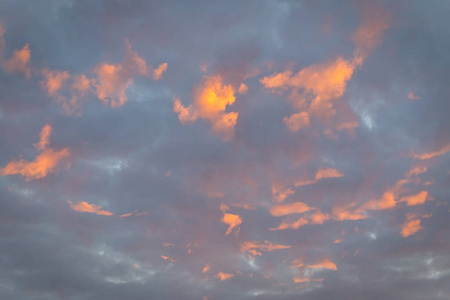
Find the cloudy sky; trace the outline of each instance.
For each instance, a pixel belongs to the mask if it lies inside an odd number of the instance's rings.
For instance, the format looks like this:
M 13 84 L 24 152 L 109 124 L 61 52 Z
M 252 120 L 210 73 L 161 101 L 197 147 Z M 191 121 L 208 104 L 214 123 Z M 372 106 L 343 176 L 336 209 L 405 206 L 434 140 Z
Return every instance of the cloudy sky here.
M 52 300 L 143 299 L 229 300 L 234 299 L 320 300 L 331 299 L 448 299 L 450 275 L 450 1 L 289 1 L 285 0 L 213 1 L 0 0 L 0 294 L 2 299 Z

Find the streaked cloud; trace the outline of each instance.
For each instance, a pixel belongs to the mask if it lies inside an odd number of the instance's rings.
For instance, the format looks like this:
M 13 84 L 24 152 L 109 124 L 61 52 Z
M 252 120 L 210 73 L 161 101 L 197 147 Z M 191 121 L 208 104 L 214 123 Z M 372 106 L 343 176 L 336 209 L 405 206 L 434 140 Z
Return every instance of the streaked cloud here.
M 82 212 L 89 213 L 106 216 L 111 216 L 114 214 L 113 213 L 106 210 L 103 210 L 101 206 L 94 204 L 90 204 L 84 201 L 83 201 L 76 203 L 76 204 L 69 200 L 68 203 L 71 209 L 77 212 Z
M 416 215 L 411 213 L 407 213 L 406 220 L 402 227 L 400 234 L 405 238 L 410 236 L 413 235 L 424 228 L 421 225 L 421 219 Z

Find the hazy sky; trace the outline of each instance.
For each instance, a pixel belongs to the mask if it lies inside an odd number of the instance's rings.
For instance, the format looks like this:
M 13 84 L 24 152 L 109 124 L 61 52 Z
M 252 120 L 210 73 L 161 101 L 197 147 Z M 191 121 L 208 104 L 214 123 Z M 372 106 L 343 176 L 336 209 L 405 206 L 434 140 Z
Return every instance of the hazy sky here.
M 310 300 L 347 299 L 450 299 L 450 1 L 271 1 L 267 0 L 239 1 L 0 0 L 0 298 L 15 300 L 78 300 L 167 299 L 171 300 L 300 299 Z

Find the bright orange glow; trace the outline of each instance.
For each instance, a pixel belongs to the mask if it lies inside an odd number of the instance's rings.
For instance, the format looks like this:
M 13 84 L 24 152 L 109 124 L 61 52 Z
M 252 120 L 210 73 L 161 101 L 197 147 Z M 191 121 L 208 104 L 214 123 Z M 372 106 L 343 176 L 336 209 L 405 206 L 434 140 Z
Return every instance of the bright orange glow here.
M 237 234 L 239 231 L 239 226 L 242 222 L 242 220 L 239 215 L 229 214 L 230 213 L 225 213 L 222 219 L 222 222 L 228 225 L 229 225 L 229 227 L 226 232 L 226 235 L 228 235 L 234 230 L 235 233 Z
M 376 210 L 380 210 L 389 209 L 395 207 L 397 203 L 395 200 L 395 195 L 393 191 L 389 190 L 385 192 L 384 193 L 381 199 L 373 199 L 366 203 L 362 206 L 362 209 Z
M 274 250 L 287 249 L 291 248 L 291 245 L 284 245 L 271 243 L 267 241 L 262 242 L 256 241 L 249 241 L 241 244 L 241 251 L 246 252 L 254 256 L 261 256 L 263 251 L 264 252 L 273 252 Z
M 33 145 L 38 150 L 43 150 L 48 146 L 51 133 L 52 133 L 52 127 L 48 124 L 46 124 L 42 129 L 40 133 L 40 139 L 39 143 Z
M 270 228 L 271 231 L 279 230 L 294 229 L 296 230 L 297 229 L 305 225 L 309 224 L 309 220 L 303 217 L 302 217 L 297 220 L 298 221 L 290 222 L 282 222 L 278 227 L 274 228 Z
M 320 262 L 316 264 L 312 264 L 307 266 L 308 268 L 319 269 L 324 269 L 337 270 L 337 266 L 328 258 L 325 258 Z
M 404 197 L 400 199 L 400 202 L 406 202 L 407 204 L 407 206 L 411 206 L 418 205 L 422 204 L 426 202 L 428 196 L 428 192 L 426 191 L 421 191 L 421 192 L 415 195 Z
M 69 200 L 68 203 L 71 209 L 77 212 L 83 212 L 107 216 L 112 216 L 113 214 L 114 213 L 104 210 L 102 210 L 102 207 L 98 205 L 92 204 L 90 204 L 84 201 L 75 204 Z
M 403 225 L 402 229 L 400 233 L 403 237 L 407 237 L 413 235 L 417 232 L 424 228 L 421 225 L 421 220 L 414 214 L 409 213 L 408 215 L 407 213 L 407 219 L 405 223 Z
M 271 209 L 270 210 L 271 215 L 276 217 L 281 216 L 298 213 L 302 213 L 310 210 L 310 208 L 305 203 L 301 202 L 293 202 L 295 203 L 285 204 L 281 204 L 273 205 Z
M 216 278 L 221 279 L 219 280 L 224 281 L 232 278 L 236 275 L 233 274 L 221 272 L 220 272 L 216 274 L 215 277 Z
M 181 123 L 193 122 L 200 118 L 203 119 L 208 120 L 212 126 L 211 130 L 225 141 L 228 141 L 232 139 L 234 135 L 234 128 L 236 124 L 238 113 L 236 112 L 232 112 L 226 113 L 226 108 L 234 103 L 235 99 L 235 89 L 230 85 L 224 85 L 221 76 L 217 75 L 213 76 L 205 76 L 202 82 L 197 87 L 194 94 L 194 102 L 187 108 L 183 106 L 179 100 L 175 100 L 174 107 L 174 112 L 178 114 L 178 117 Z
M 31 162 L 24 159 L 14 160 L 8 163 L 5 167 L 0 169 L 1 176 L 18 174 L 26 178 L 26 180 L 37 179 L 43 178 L 48 174 L 53 172 L 56 168 L 60 161 L 64 158 L 68 157 L 70 153 L 68 148 L 64 148 L 58 151 L 53 149 L 48 148 L 41 153 Z
M 206 264 L 202 270 L 202 273 L 206 273 L 210 271 L 211 267 L 211 264 L 207 264 L 207 266 Z

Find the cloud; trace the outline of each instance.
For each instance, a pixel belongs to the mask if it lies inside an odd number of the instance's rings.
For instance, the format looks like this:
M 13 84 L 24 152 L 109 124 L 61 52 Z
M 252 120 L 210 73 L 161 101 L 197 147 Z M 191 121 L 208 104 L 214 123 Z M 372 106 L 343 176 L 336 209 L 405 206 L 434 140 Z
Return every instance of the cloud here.
M 114 213 L 104 210 L 102 210 L 102 207 L 98 205 L 94 204 L 90 204 L 84 201 L 80 202 L 76 204 L 69 200 L 68 203 L 71 209 L 77 212 L 84 212 L 89 213 L 106 216 L 112 216 L 113 214 Z
M 338 178 L 344 176 L 344 174 L 335 169 L 331 168 L 323 169 L 322 168 L 317 171 L 315 178 L 317 180 L 328 178 Z
M 222 219 L 222 222 L 228 225 L 230 225 L 229 226 L 225 234 L 228 235 L 232 232 L 234 231 L 237 235 L 240 229 L 239 226 L 242 222 L 242 220 L 239 215 L 230 214 L 228 213 L 224 213 L 224 215 Z
M 289 100 L 298 112 L 282 119 L 290 131 L 295 132 L 310 127 L 310 121 L 313 117 L 325 124 L 330 122 L 330 118 L 334 117 L 337 113 L 334 102 L 344 95 L 348 82 L 352 77 L 356 69 L 374 49 L 380 42 L 383 32 L 389 28 L 389 15 L 383 7 L 374 5 L 364 5 L 363 10 L 363 23 L 354 31 L 353 38 L 355 46 L 354 56 L 350 61 L 340 56 L 325 62 L 313 64 L 294 73 L 290 70 L 276 73 L 260 79 L 260 83 L 267 89 L 274 91 L 290 91 Z M 359 125 L 351 113 L 350 116 L 339 121 L 335 125 L 337 130 L 346 130 L 351 133 Z M 344 117 L 346 113 L 342 113 L 340 117 Z
M 413 235 L 417 232 L 423 229 L 420 218 L 416 215 L 408 212 L 406 220 L 402 227 L 402 229 L 400 233 L 403 237 L 407 237 Z
M 232 105 L 235 101 L 235 88 L 231 85 L 226 85 L 224 84 L 220 75 L 214 75 L 212 76 L 205 76 L 200 84 L 196 88 L 194 94 L 194 102 L 189 106 L 185 108 L 177 98 L 174 103 L 174 112 L 178 114 L 179 121 L 183 124 L 196 121 L 198 119 L 203 119 L 208 120 L 212 127 L 211 130 L 225 141 L 231 140 L 234 136 L 234 129 L 238 116 L 238 112 L 226 112 L 227 107 Z
M 63 87 L 64 85 L 70 77 L 69 73 L 66 71 L 52 71 L 48 69 L 44 69 L 43 71 L 42 69 L 42 76 L 43 74 L 45 80 L 41 81 L 41 86 L 46 90 L 49 95 L 55 95 L 56 92 L 60 91 Z
M 52 130 L 51 126 L 48 124 L 41 129 L 40 138 L 40 143 L 33 145 L 39 150 L 43 150 L 32 162 L 25 159 L 13 160 L 7 164 L 4 168 L 0 168 L 0 173 L 2 176 L 18 174 L 26 178 L 27 181 L 34 179 L 39 179 L 44 177 L 48 174 L 54 172 L 61 160 L 70 156 L 69 148 L 64 148 L 60 150 L 56 150 L 51 148 L 47 148 Z
M 427 199 L 428 195 L 428 191 L 421 191 L 420 193 L 410 196 L 406 196 L 400 199 L 399 202 L 406 202 L 407 204 L 407 206 L 411 206 L 418 205 L 425 203 Z
M 134 77 L 139 75 L 147 77 L 151 76 L 156 80 L 160 79 L 167 68 L 167 63 L 161 64 L 157 69 L 153 70 L 151 66 L 146 63 L 145 59 L 139 56 L 136 52 L 132 50 L 130 43 L 126 42 L 126 53 L 123 62 L 114 64 L 106 63 L 102 63 L 95 67 L 94 72 L 96 75 L 94 87 L 95 85 L 96 94 L 102 103 L 109 104 L 113 107 L 119 107 L 125 104 L 128 99 L 126 92 L 128 88 L 132 83 Z
M 270 210 L 271 215 L 276 217 L 281 216 L 283 216 L 291 214 L 302 213 L 310 210 L 311 208 L 306 204 L 302 202 L 293 202 L 295 203 L 285 204 L 277 204 L 272 206 Z
M 407 94 L 407 98 L 411 100 L 420 100 L 420 97 L 416 95 L 415 94 L 414 92 L 410 92 Z
M 219 272 L 213 277 L 220 279 L 222 281 L 228 280 L 234 277 L 236 275 L 229 273 Z
M 450 152 L 450 143 L 449 143 L 445 145 L 439 150 L 438 151 L 414 155 L 414 158 L 422 160 L 427 160 L 432 158 L 435 157 L 443 155 L 449 152 Z
M 246 241 L 248 242 L 241 243 L 241 247 L 240 248 L 242 252 L 246 252 L 251 255 L 256 256 L 261 256 L 263 251 L 264 252 L 272 252 L 275 250 L 287 249 L 291 248 L 291 245 L 288 245 L 276 244 L 266 241 L 262 242 L 256 241 Z
M 337 266 L 328 258 L 326 258 L 321 261 L 315 264 L 313 264 L 307 265 L 308 268 L 317 269 L 322 269 L 337 270 Z
M 31 78 L 31 69 L 30 64 L 31 52 L 30 48 L 28 44 L 27 44 L 20 50 L 14 50 L 13 55 L 10 59 L 7 60 L 2 62 L 3 68 L 10 72 L 19 72 L 24 73 L 26 78 Z
M 1 174 L 2 176 L 19 174 L 27 179 L 25 180 L 38 179 L 43 178 L 48 174 L 54 172 L 60 161 L 65 158 L 69 157 L 70 153 L 69 148 L 64 148 L 60 150 L 56 150 L 48 148 L 42 152 L 31 162 L 24 159 L 14 160 L 8 163 L 5 167 L 0 169 Z
M 202 270 L 202 273 L 206 273 L 210 271 L 211 267 L 211 264 L 207 264 L 207 266 L 206 264 Z
M 52 133 L 52 127 L 48 124 L 46 124 L 42 129 L 40 133 L 40 139 L 39 143 L 33 145 L 38 150 L 43 150 L 49 145 L 50 141 L 49 141 L 51 133 Z

